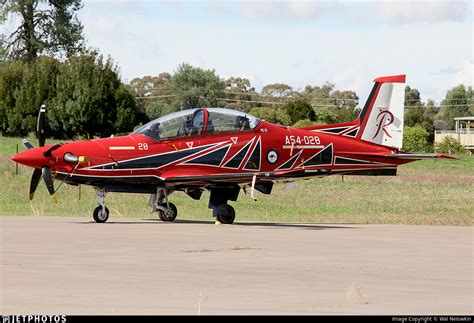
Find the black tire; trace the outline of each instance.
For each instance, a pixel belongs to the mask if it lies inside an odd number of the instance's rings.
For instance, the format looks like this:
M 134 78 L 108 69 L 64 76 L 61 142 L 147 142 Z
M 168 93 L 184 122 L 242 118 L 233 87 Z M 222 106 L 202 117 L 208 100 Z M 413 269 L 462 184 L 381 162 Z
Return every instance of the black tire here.
M 177 210 L 176 206 L 172 203 L 167 203 L 169 204 L 163 203 L 159 205 L 166 208 L 168 208 L 169 205 L 169 211 L 167 212 L 165 212 L 161 210 L 158 211 L 159 213 L 160 220 L 164 222 L 171 222 L 175 220 L 177 216 Z
M 217 219 L 223 224 L 231 224 L 234 222 L 235 218 L 235 211 L 233 207 L 229 205 L 227 205 L 227 213 L 225 214 L 221 214 L 217 215 Z
M 109 215 L 109 211 L 107 207 L 105 207 L 105 214 L 104 214 L 102 206 L 99 205 L 99 206 L 94 209 L 93 213 L 93 217 L 96 223 L 105 223 L 108 219 Z

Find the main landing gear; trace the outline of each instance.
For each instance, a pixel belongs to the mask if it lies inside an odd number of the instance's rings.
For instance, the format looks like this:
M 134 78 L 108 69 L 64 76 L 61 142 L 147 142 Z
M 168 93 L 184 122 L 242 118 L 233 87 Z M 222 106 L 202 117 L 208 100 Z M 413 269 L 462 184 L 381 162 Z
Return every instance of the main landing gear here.
M 233 207 L 227 204 L 225 208 L 225 209 L 217 211 L 215 216 L 216 218 L 216 222 L 219 222 L 223 224 L 231 224 L 234 222 L 235 218 L 235 211 Z
M 210 196 L 208 208 L 212 209 L 216 224 L 222 223 L 223 224 L 232 224 L 235 219 L 235 211 L 233 207 L 228 204 L 228 200 L 236 201 L 240 190 L 239 186 L 229 188 L 229 187 L 222 188 L 216 187 L 210 189 Z
M 235 211 L 233 207 L 228 204 L 228 200 L 236 201 L 238 197 L 240 189 L 240 186 L 231 187 L 225 186 L 227 187 L 213 187 L 210 191 L 209 207 L 213 212 L 213 216 L 216 220 L 216 224 L 232 224 L 235 219 Z M 160 220 L 164 222 L 171 222 L 175 220 L 178 214 L 176 206 L 172 203 L 168 201 L 168 197 L 173 191 L 173 190 L 162 188 L 158 188 L 156 193 L 150 196 L 149 204 L 152 208 L 152 212 L 158 212 Z M 96 223 L 105 223 L 109 217 L 109 210 L 105 205 L 106 190 L 103 188 L 96 188 L 96 196 L 99 205 L 93 210 L 93 218 Z M 194 192 L 188 192 L 186 193 L 194 199 L 199 199 L 201 195 Z
M 158 211 L 160 220 L 164 222 L 171 222 L 175 220 L 177 216 L 177 210 L 176 206 L 168 201 L 168 196 L 174 191 L 158 188 L 156 194 L 151 194 L 149 203 L 152 208 L 153 213 Z

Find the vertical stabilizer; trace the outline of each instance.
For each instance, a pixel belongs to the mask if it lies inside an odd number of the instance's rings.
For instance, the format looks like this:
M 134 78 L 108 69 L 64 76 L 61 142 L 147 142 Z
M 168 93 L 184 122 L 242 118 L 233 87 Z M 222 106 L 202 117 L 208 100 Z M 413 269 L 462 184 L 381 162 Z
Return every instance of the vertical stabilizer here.
M 401 149 L 403 138 L 404 114 L 404 102 L 405 96 L 404 92 L 406 76 L 404 75 L 391 76 L 381 77 L 374 80 L 375 83 L 367 102 L 361 113 L 360 118 L 361 131 L 359 131 L 358 138 L 367 141 L 381 145 Z

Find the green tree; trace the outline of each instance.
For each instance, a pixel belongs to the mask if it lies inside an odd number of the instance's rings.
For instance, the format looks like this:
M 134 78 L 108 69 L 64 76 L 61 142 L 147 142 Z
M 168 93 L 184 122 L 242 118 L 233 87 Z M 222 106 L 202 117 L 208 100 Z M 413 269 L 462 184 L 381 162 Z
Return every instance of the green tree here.
M 414 127 L 404 127 L 403 140 L 403 150 L 414 152 L 425 152 L 429 150 L 429 134 L 425 129 L 420 126 Z
M 318 125 L 322 124 L 318 121 L 312 121 L 308 119 L 304 119 L 296 122 L 292 127 L 297 128 L 309 127 L 310 126 Z
M 56 93 L 56 81 L 59 71 L 59 61 L 53 58 L 44 56 L 33 62 L 29 62 L 24 65 L 22 79 L 19 88 L 16 89 L 15 94 L 16 101 L 13 109 L 9 115 L 9 132 L 24 135 L 36 128 L 36 121 L 39 108 L 43 104 L 49 104 Z
M 308 119 L 313 121 L 316 120 L 316 116 L 315 112 L 310 103 L 305 100 L 301 98 L 293 100 L 286 104 L 284 108 L 287 114 L 290 118 L 293 124 L 300 120 L 304 119 Z
M 171 89 L 175 96 L 173 99 L 171 105 L 176 112 L 176 110 L 206 106 L 215 106 L 219 98 L 223 97 L 224 89 L 224 84 L 214 70 L 204 70 L 200 68 L 191 66 L 190 64 L 181 64 L 171 79 Z
M 9 119 L 12 119 L 11 115 L 16 113 L 15 109 L 17 97 L 15 94 L 21 86 L 25 63 L 18 61 L 12 61 L 10 62 L 6 62 L 0 63 L 0 129 L 3 133 L 10 134 L 15 134 L 9 127 Z
M 165 102 L 161 101 L 152 101 L 148 106 L 146 110 L 146 116 L 151 120 L 155 119 L 162 116 L 170 113 L 174 111 L 173 107 L 169 104 Z
M 162 104 L 170 105 L 172 101 L 173 95 L 170 84 L 171 76 L 169 73 L 164 72 L 159 74 L 158 76 L 145 76 L 141 78 L 134 78 L 129 85 L 132 92 L 136 96 L 137 108 L 140 114 L 148 116 L 150 114 L 155 115 L 154 111 L 149 112 L 148 109 L 153 109 L 150 105 L 158 101 Z
M 254 107 L 249 113 L 249 114 L 272 123 L 284 125 L 289 125 L 291 124 L 291 120 L 289 116 L 287 115 L 283 109 L 275 109 L 267 107 Z
M 329 100 L 327 100 L 328 103 L 333 105 L 330 112 L 331 112 L 337 116 L 335 122 L 346 122 L 354 120 L 358 116 L 357 106 L 359 98 L 354 91 L 342 91 L 336 90 L 329 95 Z
M 5 62 L 7 59 L 7 54 L 6 47 L 7 45 L 5 41 L 5 35 L 0 35 L 0 62 Z M 1 23 L 1 19 L 0 21 Z
M 130 86 L 132 90 L 137 97 L 142 97 L 160 95 L 170 94 L 170 86 L 171 74 L 164 72 L 166 73 L 161 73 L 157 76 L 145 76 L 141 78 L 135 78 L 130 82 Z
M 334 89 L 334 84 L 327 82 L 321 86 L 315 86 L 307 85 L 304 89 L 302 94 L 308 98 L 311 99 L 311 103 L 314 104 L 326 104 L 326 100 Z
M 245 112 L 249 112 L 252 108 L 254 106 L 252 102 L 248 102 L 258 95 L 255 91 L 255 88 L 251 86 L 250 80 L 246 78 L 238 77 L 231 77 L 231 78 L 224 80 L 225 92 L 226 100 L 222 100 L 222 99 L 218 101 L 218 106 L 237 110 Z
M 317 114 L 320 110 L 318 119 L 322 122 L 329 123 L 335 123 L 352 121 L 356 118 L 359 112 L 357 108 L 359 98 L 355 92 L 348 90 L 342 91 L 338 90 L 334 90 L 335 86 L 334 84 L 327 82 L 321 86 L 315 86 L 307 85 L 301 93 L 301 96 L 313 106 Z
M 19 21 L 19 25 L 14 32 L 8 35 L 4 35 L 5 48 L 9 57 L 30 61 L 35 59 L 42 54 L 47 54 L 59 57 L 67 57 L 84 49 L 83 27 L 77 17 L 77 12 L 82 6 L 81 0 L 3 0 L 3 9 L 0 13 L 0 22 L 10 19 L 13 22 Z
M 462 84 L 455 87 L 448 91 L 445 98 L 441 103 L 439 112 L 436 117 L 437 123 L 441 129 L 454 129 L 454 118 L 458 117 L 462 117 L 469 116 L 474 114 L 474 110 L 473 91 L 471 86 L 467 87 Z
M 104 60 L 102 56 L 94 53 L 71 57 L 60 66 L 60 72 L 57 78 L 57 92 L 50 105 L 48 116 L 48 122 L 55 134 L 60 137 L 71 138 L 77 135 L 81 135 L 90 138 L 94 136 L 108 136 L 115 133 L 131 130 L 135 121 L 134 101 L 132 96 L 121 83 L 115 66 L 110 58 Z
M 118 88 L 115 89 L 114 97 L 116 105 L 116 113 L 115 122 L 113 128 L 113 133 L 119 134 L 127 133 L 133 129 L 138 120 L 143 119 L 138 112 L 138 109 L 130 88 L 123 84 L 120 84 Z
M 318 108 L 316 109 L 316 113 L 315 120 L 323 124 L 330 124 L 337 123 L 338 121 L 338 116 L 333 112 L 328 109 L 329 108 Z
M 428 141 L 432 144 L 434 137 L 434 120 L 435 116 L 439 111 L 433 100 L 429 100 L 425 105 L 421 101 L 420 93 L 417 89 L 406 86 L 405 89 L 405 115 L 404 122 L 405 126 L 412 127 L 419 126 L 425 129 L 429 133 L 429 137 Z
M 277 98 L 289 97 L 293 96 L 294 92 L 292 88 L 288 85 L 280 83 L 272 83 L 274 84 L 269 84 L 264 86 L 262 89 L 261 94 L 264 96 L 272 97 Z

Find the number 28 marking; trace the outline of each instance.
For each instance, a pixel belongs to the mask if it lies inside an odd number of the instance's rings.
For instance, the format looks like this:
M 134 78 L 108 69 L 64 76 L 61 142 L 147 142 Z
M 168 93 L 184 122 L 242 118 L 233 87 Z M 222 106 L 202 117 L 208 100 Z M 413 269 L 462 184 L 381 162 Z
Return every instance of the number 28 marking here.
M 138 143 L 138 149 L 141 150 L 148 150 L 148 144 L 146 143 Z

